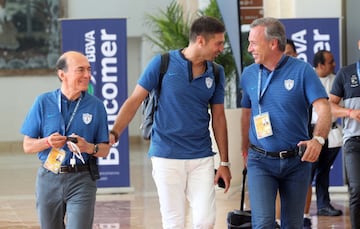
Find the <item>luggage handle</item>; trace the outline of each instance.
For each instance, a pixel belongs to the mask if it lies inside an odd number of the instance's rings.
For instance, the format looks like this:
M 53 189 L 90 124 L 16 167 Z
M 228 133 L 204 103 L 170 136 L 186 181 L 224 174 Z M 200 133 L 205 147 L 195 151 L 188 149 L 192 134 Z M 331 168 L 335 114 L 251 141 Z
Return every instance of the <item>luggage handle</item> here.
M 247 169 L 245 166 L 242 173 L 243 174 L 243 178 L 242 189 L 241 197 L 240 210 L 242 211 L 244 210 L 244 206 L 245 192 L 246 177 L 247 173 Z

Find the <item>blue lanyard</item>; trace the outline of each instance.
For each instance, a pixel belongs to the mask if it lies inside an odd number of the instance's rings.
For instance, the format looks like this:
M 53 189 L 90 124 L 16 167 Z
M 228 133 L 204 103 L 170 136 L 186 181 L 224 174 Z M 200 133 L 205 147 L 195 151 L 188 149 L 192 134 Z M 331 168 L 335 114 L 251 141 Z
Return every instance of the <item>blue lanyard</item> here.
M 78 100 L 73 112 L 72 113 L 72 114 L 68 123 L 66 126 L 65 133 L 64 133 L 65 135 L 68 131 L 71 124 L 78 109 L 80 102 L 82 98 L 82 93 L 80 97 Z M 61 105 L 61 92 L 59 89 L 58 103 L 58 107 L 60 114 L 62 110 Z
M 290 57 L 286 55 L 282 55 L 282 56 L 274 70 L 268 75 L 268 78 L 267 78 L 263 89 L 261 90 L 262 81 L 263 67 L 265 66 L 260 65 L 259 69 L 258 78 L 258 102 L 259 114 L 261 114 L 261 104 L 260 106 L 261 100 L 269 85 L 274 74 L 275 70 L 279 68 L 286 63 L 289 58 Z
M 263 89 L 261 90 L 263 67 L 260 66 L 258 76 L 258 102 L 259 114 L 261 114 L 261 104 L 260 106 L 261 100 L 262 98 L 269 85 L 272 78 L 275 70 L 270 73 L 267 78 Z

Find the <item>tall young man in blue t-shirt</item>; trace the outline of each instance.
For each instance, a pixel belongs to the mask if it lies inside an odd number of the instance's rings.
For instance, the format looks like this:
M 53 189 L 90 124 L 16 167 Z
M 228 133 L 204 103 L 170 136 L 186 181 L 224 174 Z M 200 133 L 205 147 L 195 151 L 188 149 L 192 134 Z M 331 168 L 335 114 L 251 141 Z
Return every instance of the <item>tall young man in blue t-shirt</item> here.
M 220 79 L 216 84 L 211 62 L 224 50 L 224 39 L 225 27 L 221 22 L 211 17 L 200 17 L 193 22 L 190 29 L 189 45 L 183 49 L 170 51 L 168 68 L 163 78 L 159 100 L 151 135 L 151 141 L 149 152 L 153 167 L 153 178 L 157 187 L 161 211 L 163 228 L 184 228 L 186 217 L 186 200 L 188 200 L 192 209 L 193 223 L 193 228 L 200 228 L 209 229 L 214 227 L 216 211 L 215 206 L 215 191 L 214 186 L 220 177 L 225 181 L 225 192 L 229 189 L 231 176 L 229 171 L 227 129 L 224 108 L 224 69 L 219 65 Z M 133 117 L 144 99 L 152 89 L 156 88 L 159 83 L 160 67 L 160 55 L 156 55 L 150 62 L 141 76 L 132 94 L 125 102 L 120 110 L 110 135 L 110 142 L 114 143 Z M 214 161 L 209 129 L 210 116 L 208 112 L 210 106 L 212 127 L 219 150 L 221 163 L 214 178 Z
M 252 54 L 255 63 L 244 69 L 241 80 L 243 94 L 241 103 L 242 109 L 241 125 L 242 131 L 242 148 L 248 171 L 248 184 L 250 201 L 252 212 L 252 225 L 254 229 L 275 228 L 275 199 L 278 190 L 280 194 L 281 204 L 281 227 L 288 228 L 302 228 L 303 222 L 303 214 L 308 184 L 310 179 L 311 163 L 317 160 L 330 128 L 331 121 L 330 106 L 327 100 L 327 94 L 315 72 L 309 64 L 295 58 L 287 56 L 283 53 L 286 45 L 285 29 L 278 19 L 271 18 L 261 18 L 253 21 L 250 27 L 248 51 Z M 308 128 L 308 110 L 312 103 L 319 117 L 314 132 L 314 138 L 309 139 Z

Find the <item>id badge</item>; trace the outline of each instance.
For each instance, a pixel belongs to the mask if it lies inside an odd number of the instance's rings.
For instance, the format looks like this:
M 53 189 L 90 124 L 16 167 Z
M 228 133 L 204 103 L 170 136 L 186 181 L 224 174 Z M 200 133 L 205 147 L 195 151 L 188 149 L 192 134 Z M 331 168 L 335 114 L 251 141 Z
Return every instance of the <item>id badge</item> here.
M 43 166 L 50 171 L 51 171 L 54 173 L 58 174 L 62 163 L 65 157 L 66 152 L 62 149 L 60 149 L 52 148 Z
M 257 137 L 259 139 L 274 135 L 273 134 L 272 129 L 272 128 L 268 112 L 264 113 L 254 116 L 254 120 Z

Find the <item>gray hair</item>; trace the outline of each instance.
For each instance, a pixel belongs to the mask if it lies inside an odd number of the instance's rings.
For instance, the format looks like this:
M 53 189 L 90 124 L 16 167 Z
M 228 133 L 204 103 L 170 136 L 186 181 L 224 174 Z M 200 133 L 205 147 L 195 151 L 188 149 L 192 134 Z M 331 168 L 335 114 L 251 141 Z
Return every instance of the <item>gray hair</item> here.
M 279 20 L 271 17 L 267 17 L 263 18 L 260 18 L 256 19 L 251 23 L 250 28 L 253 28 L 257 26 L 264 26 L 265 28 L 265 36 L 267 40 L 276 39 L 279 43 L 279 47 L 280 51 L 284 52 L 285 51 L 286 41 L 285 27 L 284 26 Z

